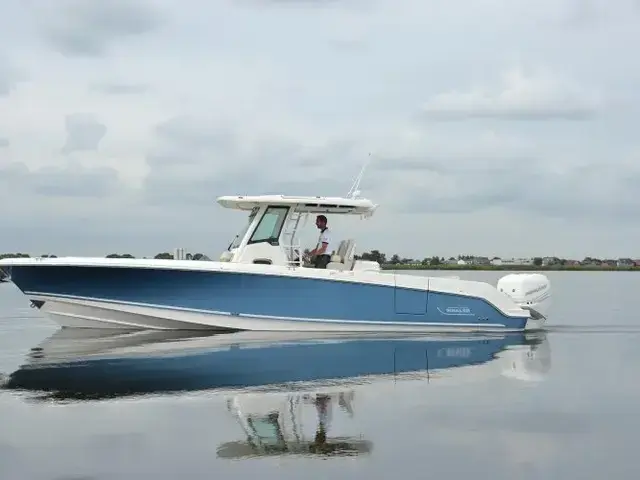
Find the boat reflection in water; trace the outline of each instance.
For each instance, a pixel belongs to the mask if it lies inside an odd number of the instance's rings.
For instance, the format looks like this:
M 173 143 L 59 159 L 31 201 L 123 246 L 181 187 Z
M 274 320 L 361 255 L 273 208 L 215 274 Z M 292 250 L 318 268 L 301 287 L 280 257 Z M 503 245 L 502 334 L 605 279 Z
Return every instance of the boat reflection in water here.
M 31 398 L 48 400 L 98 400 L 125 396 L 208 390 L 228 396 L 227 407 L 244 431 L 246 440 L 222 443 L 218 449 L 219 457 L 227 458 L 286 453 L 350 454 L 369 453 L 373 447 L 370 442 L 357 436 L 333 437 L 329 435 L 331 419 L 336 411 L 350 417 L 354 415 L 354 400 L 358 385 L 391 382 L 399 389 L 403 385 L 421 388 L 433 381 L 460 383 L 485 380 L 501 376 L 527 381 L 542 380 L 549 367 L 550 352 L 545 334 L 447 335 L 334 334 L 305 332 L 242 332 L 226 334 L 208 334 L 174 331 L 104 331 L 89 329 L 62 329 L 32 350 L 27 363 L 6 377 L 3 388 L 30 392 Z
M 236 419 L 244 432 L 246 440 L 224 442 L 218 448 L 217 453 L 220 458 L 240 458 L 260 455 L 305 454 L 348 455 L 369 454 L 372 449 L 372 442 L 355 435 L 351 436 L 330 436 L 329 432 L 336 405 L 343 414 L 350 418 L 354 416 L 353 404 L 355 391 L 347 391 L 299 394 L 251 394 L 237 395 L 227 401 L 228 410 Z

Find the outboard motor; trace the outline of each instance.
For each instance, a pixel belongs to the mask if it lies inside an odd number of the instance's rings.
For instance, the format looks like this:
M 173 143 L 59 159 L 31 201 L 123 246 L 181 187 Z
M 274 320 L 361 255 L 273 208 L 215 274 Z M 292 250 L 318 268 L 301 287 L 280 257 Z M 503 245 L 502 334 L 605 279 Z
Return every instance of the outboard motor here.
M 497 289 L 501 292 L 507 295 L 522 308 L 530 310 L 533 318 L 547 318 L 551 300 L 551 286 L 548 277 L 539 273 L 518 273 L 506 275 L 499 279 L 497 285 Z

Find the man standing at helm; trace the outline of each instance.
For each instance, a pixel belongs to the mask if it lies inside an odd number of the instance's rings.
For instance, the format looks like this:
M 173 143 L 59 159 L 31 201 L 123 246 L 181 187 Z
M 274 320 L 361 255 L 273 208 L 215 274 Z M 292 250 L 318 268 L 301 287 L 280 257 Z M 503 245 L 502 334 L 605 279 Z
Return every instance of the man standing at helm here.
M 319 238 L 316 247 L 308 253 L 311 257 L 314 268 L 325 268 L 330 261 L 332 249 L 331 251 L 330 233 L 327 224 L 327 218 L 323 215 L 318 215 L 316 218 L 316 225 L 320 232 Z

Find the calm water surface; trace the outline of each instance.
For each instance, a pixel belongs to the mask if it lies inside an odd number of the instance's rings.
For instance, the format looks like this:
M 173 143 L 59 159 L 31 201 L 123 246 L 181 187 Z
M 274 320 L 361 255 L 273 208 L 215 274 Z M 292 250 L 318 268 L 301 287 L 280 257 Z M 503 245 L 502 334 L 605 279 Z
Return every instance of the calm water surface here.
M 390 354 L 365 346 L 352 358 L 335 344 L 311 348 L 302 353 L 290 345 L 290 368 L 279 368 L 284 350 L 267 363 L 261 349 L 244 349 L 180 358 L 166 357 L 161 367 L 137 358 L 80 366 L 60 365 L 31 378 L 25 364 L 64 353 L 77 356 L 80 349 L 91 350 L 106 339 L 65 340 L 55 325 L 30 308 L 12 284 L 0 284 L 0 374 L 29 389 L 0 389 L 0 479 L 213 479 L 228 475 L 259 476 L 264 479 L 335 478 L 414 478 L 569 479 L 638 478 L 640 474 L 636 442 L 639 430 L 640 319 L 634 313 L 640 287 L 640 273 L 551 272 L 554 294 L 553 316 L 547 334 L 531 341 L 520 338 L 466 342 L 444 339 L 431 344 L 413 343 Z M 324 371 L 355 373 L 410 370 L 425 357 L 421 374 L 362 377 L 359 382 L 321 380 Z M 259 454 L 246 440 L 252 427 L 268 445 L 289 437 L 289 449 L 303 452 L 296 455 L 271 446 L 271 454 Z M 464 272 L 459 276 L 495 282 L 502 272 Z M 271 379 L 280 386 L 270 392 L 255 389 L 255 378 Z M 223 359 L 226 370 L 211 373 L 211 358 Z M 143 340 L 127 340 L 129 349 L 148 348 Z M 288 386 L 281 383 L 289 375 L 306 382 Z M 181 390 L 166 394 L 156 390 Z

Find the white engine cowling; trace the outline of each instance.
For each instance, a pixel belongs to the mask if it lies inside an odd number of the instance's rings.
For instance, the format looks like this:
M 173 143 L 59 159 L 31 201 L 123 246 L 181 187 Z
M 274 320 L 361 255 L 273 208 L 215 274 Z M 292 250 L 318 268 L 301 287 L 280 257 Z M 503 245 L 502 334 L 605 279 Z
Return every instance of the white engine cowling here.
M 539 273 L 519 273 L 515 274 L 508 274 L 499 279 L 497 285 L 497 289 L 510 297 L 516 303 L 522 307 L 532 311 L 532 316 L 537 316 L 547 318 L 551 300 L 551 285 L 547 276 Z

